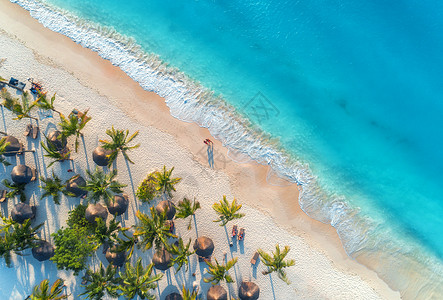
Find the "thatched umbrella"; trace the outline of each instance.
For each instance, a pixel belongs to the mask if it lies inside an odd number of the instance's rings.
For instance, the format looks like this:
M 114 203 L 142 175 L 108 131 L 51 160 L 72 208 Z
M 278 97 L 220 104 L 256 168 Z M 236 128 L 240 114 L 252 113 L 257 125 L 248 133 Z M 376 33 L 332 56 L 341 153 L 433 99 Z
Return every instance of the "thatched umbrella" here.
M 47 136 L 48 141 L 47 142 L 48 148 L 50 143 L 55 146 L 58 151 L 64 150 L 67 144 L 67 141 L 66 137 L 62 136 L 62 134 L 60 131 L 57 130 L 53 131 Z
M 11 212 L 12 219 L 17 222 L 20 223 L 24 223 L 26 219 L 31 219 L 35 217 L 35 207 L 31 207 L 31 206 L 25 203 L 17 203 L 13 208 Z
M 117 252 L 115 247 L 113 247 L 107 249 L 105 257 L 109 263 L 115 266 L 122 267 L 126 260 L 126 252 L 122 251 L 121 252 Z
M 240 286 L 239 289 L 239 296 L 241 300 L 257 300 L 259 297 L 260 293 L 260 289 L 258 285 L 252 282 L 247 281 L 243 281 Z
M 195 240 L 193 247 L 195 251 L 195 253 L 199 256 L 207 258 L 211 256 L 214 250 L 214 245 L 213 241 L 209 238 L 204 236 L 201 236 Z
M 17 165 L 12 169 L 11 174 L 11 176 L 12 180 L 16 183 L 28 183 L 36 179 L 36 177 L 35 170 L 33 170 L 29 167 L 25 165 Z
M 166 300 L 183 300 L 183 298 L 179 293 L 173 292 L 175 293 L 172 293 L 166 296 L 165 299 Z
M 129 199 L 128 195 L 124 194 L 122 195 L 115 195 L 114 197 L 114 201 L 108 204 L 108 210 L 111 215 L 117 215 L 117 216 L 121 215 L 126 212 L 127 209 L 129 204 Z
M 54 247 L 50 243 L 46 241 L 41 240 L 37 242 L 37 247 L 32 248 L 32 254 L 34 258 L 40 261 L 44 261 L 50 259 L 54 254 Z
M 5 147 L 5 152 L 14 152 L 21 151 L 23 147 L 22 146 L 18 139 L 12 136 L 5 136 L 3 137 L 8 144 L 9 142 L 9 145 Z M 5 153 L 4 156 L 14 156 L 17 154 L 15 153 Z
M 167 250 L 163 249 L 164 250 L 160 250 L 156 251 L 152 259 L 155 268 L 161 270 L 166 270 L 170 267 L 169 265 L 171 261 L 172 257 L 172 256 Z
M 91 223 L 95 223 L 96 221 L 94 220 L 98 217 L 102 219 L 104 221 L 106 221 L 108 214 L 108 212 L 105 207 L 104 208 L 101 204 L 97 203 L 98 204 L 89 204 L 87 208 L 85 214 L 85 218 Z
M 109 155 L 112 154 L 113 150 L 105 149 L 103 147 L 99 146 L 95 148 L 93 152 L 93 161 L 99 166 L 107 166 L 109 162 Z
M 210 287 L 207 293 L 207 300 L 228 300 L 227 292 L 223 287 L 219 285 L 215 285 Z
M 168 220 L 172 220 L 174 218 L 176 211 L 175 205 L 170 201 L 169 200 L 165 200 L 160 202 L 159 202 L 155 208 L 158 214 L 160 214 L 165 213 Z
M 82 188 L 86 186 L 86 182 L 84 178 L 79 175 L 78 175 L 71 177 L 67 183 L 66 188 L 66 190 L 74 194 L 76 198 L 77 197 L 81 197 L 87 194 L 87 191 Z

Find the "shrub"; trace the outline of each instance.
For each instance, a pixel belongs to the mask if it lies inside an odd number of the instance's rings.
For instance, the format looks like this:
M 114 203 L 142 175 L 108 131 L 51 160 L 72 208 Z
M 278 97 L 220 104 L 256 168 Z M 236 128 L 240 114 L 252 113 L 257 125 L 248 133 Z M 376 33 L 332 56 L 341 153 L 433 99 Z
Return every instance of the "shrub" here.
M 148 175 L 142 182 L 138 188 L 136 194 L 137 197 L 143 202 L 149 202 L 153 200 L 158 194 L 156 176 L 154 175 L 158 172 L 154 171 L 149 174 Z

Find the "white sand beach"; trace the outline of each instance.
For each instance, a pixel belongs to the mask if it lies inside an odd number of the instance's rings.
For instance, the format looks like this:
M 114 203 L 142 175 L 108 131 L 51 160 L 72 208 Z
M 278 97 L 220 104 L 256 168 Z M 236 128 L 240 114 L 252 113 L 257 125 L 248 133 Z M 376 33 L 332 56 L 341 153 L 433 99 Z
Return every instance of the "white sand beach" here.
M 118 218 L 125 227 L 135 224 L 135 211 L 147 212 L 150 206 L 135 200 L 135 189 L 148 173 L 164 166 L 175 167 L 174 174 L 182 179 L 172 200 L 176 203 L 185 196 L 199 200 L 203 208 L 197 211 L 196 222 L 191 230 L 186 229 L 187 220 L 176 220 L 176 233 L 186 241 L 203 235 L 213 239 L 215 246 L 214 257 L 221 261 L 225 251 L 229 259 L 238 256 L 238 262 L 230 272 L 236 282 L 232 284 L 222 283 L 232 297 L 237 297 L 238 287 L 242 280 L 250 280 L 261 286 L 260 299 L 400 299 L 400 293 L 392 290 L 375 273 L 347 256 L 334 229 L 330 226 L 311 219 L 303 213 L 298 204 L 298 189 L 296 185 L 274 186 L 265 182 L 269 167 L 250 162 L 239 164 L 230 159 L 226 148 L 212 137 L 206 129 L 172 118 L 161 96 L 145 91 L 122 71 L 90 50 L 83 48 L 66 37 L 45 28 L 30 16 L 28 12 L 6 0 L 0 0 L 0 59 L 6 59 L 0 66 L 0 76 L 7 78 L 12 76 L 24 82 L 30 77 L 39 80 L 50 95 L 57 93 L 56 107 L 66 115 L 74 108 L 82 111 L 88 109 L 92 120 L 86 125 L 78 153 L 73 152 L 73 162 L 57 163 L 47 169 L 48 161 L 40 144 L 41 134 L 36 141 L 22 135 L 29 120 L 12 120 L 13 115 L 1 106 L 0 130 L 16 137 L 29 149 L 36 149 L 35 154 L 29 153 L 17 158 L 10 167 L 0 166 L 0 180 L 10 179 L 9 173 L 16 162 L 36 167 L 40 175 L 46 177 L 53 171 L 65 180 L 73 175 L 66 170 L 71 169 L 85 177 L 85 170 L 95 168 L 91 153 L 99 144 L 99 139 L 105 138 L 105 130 L 111 127 L 141 132 L 135 141 L 142 145 L 128 154 L 136 164 L 128 164 L 120 155 L 117 161 L 118 181 L 127 184 L 125 191 L 130 197 L 128 212 Z M 52 261 L 38 262 L 27 249 L 24 257 L 14 256 L 11 269 L 0 260 L 0 299 L 24 299 L 41 280 L 48 279 L 52 282 L 59 277 L 64 279 L 71 299 L 78 299 L 83 289 L 80 285 L 82 275 L 74 277 L 71 272 L 57 270 Z M 68 210 L 85 200 L 63 197 L 60 205 L 55 205 L 51 199 L 40 200 L 39 181 L 27 185 L 28 202 L 37 206 L 37 215 L 32 224 L 44 223 L 42 238 L 52 240 L 50 235 L 66 224 Z M 204 283 L 205 266 L 193 255 L 188 271 L 179 271 L 176 275 L 173 267 L 167 270 L 154 293 L 159 300 L 184 285 L 191 288 L 196 282 L 204 299 L 210 283 Z M 291 247 L 288 257 L 296 260 L 296 265 L 287 270 L 291 284 L 287 285 L 275 275 L 261 275 L 265 267 L 262 263 L 252 266 L 249 260 L 258 248 L 270 252 L 278 244 Z M 235 197 L 243 206 L 242 211 L 247 216 L 228 225 L 227 231 L 214 222 L 216 215 L 211 206 L 224 195 L 230 200 Z M 230 248 L 227 235 L 234 223 L 246 229 L 244 242 L 239 242 Z M 208 168 L 204 138 L 209 138 L 215 142 L 215 169 Z M 54 129 L 60 121 L 57 115 L 39 120 L 40 130 L 46 134 Z M 132 260 L 142 256 L 145 265 L 151 262 L 153 251 L 137 251 Z M 7 216 L 18 199 L 11 199 L 1 205 L 1 211 Z M 108 264 L 100 250 L 90 261 L 90 265 L 96 266 L 101 262 Z M 69 147 L 74 148 L 72 138 Z

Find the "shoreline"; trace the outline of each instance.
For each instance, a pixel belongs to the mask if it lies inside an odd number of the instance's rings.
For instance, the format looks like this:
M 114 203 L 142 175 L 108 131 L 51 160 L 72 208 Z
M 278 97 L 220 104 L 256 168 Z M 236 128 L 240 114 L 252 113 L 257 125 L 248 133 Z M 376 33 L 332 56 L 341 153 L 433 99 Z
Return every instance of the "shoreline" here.
M 186 123 L 172 117 L 163 98 L 152 92 L 147 92 L 121 70 L 102 58 L 98 54 L 75 43 L 67 37 L 43 27 L 38 21 L 29 16 L 28 12 L 18 6 L 5 0 L 1 0 L 4 10 L 0 13 L 2 17 L 0 22 L 1 28 L 33 50 L 35 57 L 42 63 L 63 69 L 78 79 L 80 83 L 96 91 L 109 99 L 129 117 L 141 124 L 152 126 L 174 137 L 191 155 L 193 160 L 204 166 L 207 164 L 201 150 L 205 145 L 201 142 L 206 138 L 212 138 L 217 152 L 227 159 L 227 149 L 222 146 L 220 142 L 211 137 L 208 130 L 193 123 Z M 337 233 L 333 227 L 311 219 L 300 208 L 298 202 L 298 189 L 295 184 L 285 187 L 270 186 L 266 181 L 268 167 L 252 162 L 244 164 L 237 164 L 230 160 L 221 171 L 228 175 L 233 193 L 239 201 L 258 209 L 274 219 L 283 228 L 288 229 L 304 239 L 310 246 L 327 255 L 336 268 L 351 274 L 356 273 L 373 287 L 379 294 L 391 299 L 399 294 L 390 290 L 386 283 L 378 278 L 377 274 L 356 262 L 345 253 Z M 57 87 L 47 84 L 49 91 L 57 91 Z

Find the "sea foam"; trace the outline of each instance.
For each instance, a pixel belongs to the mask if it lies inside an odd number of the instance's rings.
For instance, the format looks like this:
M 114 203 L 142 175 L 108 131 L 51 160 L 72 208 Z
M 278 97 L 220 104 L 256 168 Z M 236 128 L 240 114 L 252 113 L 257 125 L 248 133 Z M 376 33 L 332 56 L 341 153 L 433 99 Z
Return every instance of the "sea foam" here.
M 147 91 L 152 91 L 164 98 L 172 116 L 186 122 L 193 122 L 207 129 L 229 149 L 229 155 L 232 160 L 242 163 L 251 159 L 270 167 L 268 178 L 269 183 L 284 184 L 283 179 L 301 185 L 301 192 L 298 200 L 302 209 L 311 217 L 335 227 L 346 251 L 349 255 L 373 269 L 394 288 L 401 290 L 403 296 L 410 299 L 427 298 L 443 294 L 443 269 L 439 261 L 423 254 L 421 250 L 406 241 L 392 241 L 393 229 L 385 228 L 376 221 L 360 213 L 358 208 L 350 207 L 342 196 L 329 193 L 322 188 L 307 164 L 295 159 L 281 148 L 270 136 L 252 124 L 223 99 L 182 72 L 162 61 L 158 56 L 143 52 L 135 41 L 118 33 L 113 29 L 84 21 L 68 12 L 39 1 L 31 0 L 9 0 L 28 10 L 34 18 L 53 31 L 63 34 L 82 46 L 90 49 L 120 68 Z

